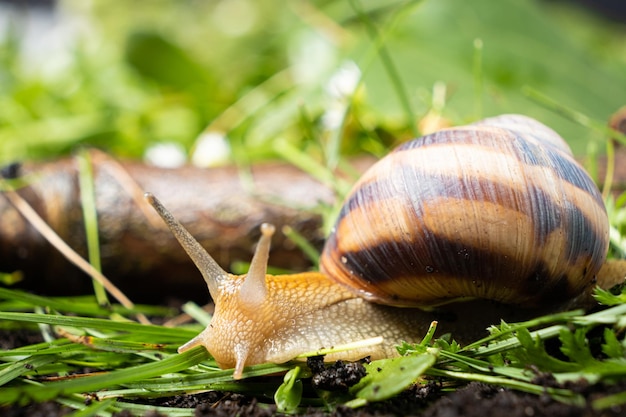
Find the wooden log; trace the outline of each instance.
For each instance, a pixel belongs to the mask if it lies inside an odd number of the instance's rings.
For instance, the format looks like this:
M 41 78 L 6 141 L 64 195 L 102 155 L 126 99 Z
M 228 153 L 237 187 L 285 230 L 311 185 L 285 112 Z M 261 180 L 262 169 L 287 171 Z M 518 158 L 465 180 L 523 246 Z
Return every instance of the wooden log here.
M 207 301 L 208 293 L 198 272 L 158 217 L 142 199 L 143 191 L 149 191 L 156 195 L 192 233 L 227 271 L 234 261 L 249 262 L 259 234 L 259 225 L 263 222 L 273 222 L 279 231 L 283 225 L 289 225 L 320 249 L 324 241 L 318 207 L 335 203 L 335 196 L 330 189 L 291 165 L 276 163 L 256 165 L 247 172 L 231 167 L 204 169 L 189 167 L 174 169 L 162 169 L 135 162 L 118 161 L 98 153 L 93 153 L 95 193 L 100 237 L 103 272 L 134 301 L 153 302 L 169 297 Z M 31 227 L 5 198 L 0 197 L 0 270 L 7 272 L 19 270 L 24 274 L 23 286 L 45 294 L 78 294 L 91 291 L 90 279 L 70 264 Z M 85 257 L 86 251 L 85 235 L 79 191 L 77 162 L 72 158 L 47 163 L 25 164 L 15 173 L 29 181 L 29 185 L 19 190 L 20 194 L 69 245 Z M 271 265 L 296 271 L 307 270 L 312 264 L 293 243 L 278 232 L 273 241 Z M 360 165 L 370 165 L 371 160 Z

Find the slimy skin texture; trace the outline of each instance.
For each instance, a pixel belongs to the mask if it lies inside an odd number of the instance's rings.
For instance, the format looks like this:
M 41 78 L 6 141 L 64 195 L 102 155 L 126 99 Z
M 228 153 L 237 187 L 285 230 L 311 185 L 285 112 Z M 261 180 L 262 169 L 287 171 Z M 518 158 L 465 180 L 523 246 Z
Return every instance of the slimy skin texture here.
M 246 300 L 238 300 L 238 290 L 246 276 L 232 276 L 227 285 L 221 288 L 219 298 L 215 300 L 216 309 L 211 324 L 198 336 L 179 349 L 183 351 L 200 344 L 209 350 L 221 368 L 235 368 L 235 377 L 240 376 L 245 365 L 270 362 L 283 363 L 303 353 L 381 336 L 384 342 L 374 346 L 346 351 L 335 359 L 356 360 L 368 356 L 374 359 L 398 355 L 394 347 L 403 340 L 421 337 L 427 329 L 430 321 L 411 314 L 409 310 L 401 310 L 373 304 L 359 298 L 319 273 L 302 274 L 265 277 L 269 297 L 253 309 L 246 308 Z M 369 320 L 358 320 L 367 316 Z M 422 316 L 427 314 L 418 310 Z M 407 320 L 408 313 L 412 319 Z

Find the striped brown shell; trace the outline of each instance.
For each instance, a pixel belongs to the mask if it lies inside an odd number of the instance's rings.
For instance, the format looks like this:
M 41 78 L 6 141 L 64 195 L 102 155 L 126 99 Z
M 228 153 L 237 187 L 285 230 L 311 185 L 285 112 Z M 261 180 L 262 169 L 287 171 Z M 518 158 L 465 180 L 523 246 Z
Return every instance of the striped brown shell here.
M 445 130 L 424 136 L 400 146 L 365 173 L 347 198 L 331 235 L 327 241 L 321 260 L 322 271 L 366 299 L 386 304 L 402 306 L 431 306 L 462 298 L 481 298 L 522 305 L 536 305 L 546 302 L 559 302 L 577 295 L 590 285 L 603 262 L 608 248 L 608 219 L 601 195 L 591 178 L 573 158 L 570 148 L 555 132 L 533 119 L 517 115 L 503 115 L 466 126 Z

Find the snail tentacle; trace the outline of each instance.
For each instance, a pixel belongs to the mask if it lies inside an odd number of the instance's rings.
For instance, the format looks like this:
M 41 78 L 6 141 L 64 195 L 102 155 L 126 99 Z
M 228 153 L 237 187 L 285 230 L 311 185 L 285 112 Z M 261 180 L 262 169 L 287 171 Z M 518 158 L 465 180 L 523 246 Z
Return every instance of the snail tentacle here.
M 267 267 L 271 242 L 275 229 L 273 225 L 264 222 L 261 226 L 261 236 L 251 262 L 249 270 L 239 292 L 240 303 L 242 307 L 246 307 L 252 310 L 258 308 L 267 298 L 267 290 L 266 281 Z
M 144 197 L 160 216 L 166 224 L 202 274 L 211 295 L 214 300 L 217 298 L 220 291 L 220 285 L 225 281 L 227 281 L 230 274 L 223 270 L 219 265 L 206 251 L 199 243 L 162 204 L 152 193 L 146 192 Z

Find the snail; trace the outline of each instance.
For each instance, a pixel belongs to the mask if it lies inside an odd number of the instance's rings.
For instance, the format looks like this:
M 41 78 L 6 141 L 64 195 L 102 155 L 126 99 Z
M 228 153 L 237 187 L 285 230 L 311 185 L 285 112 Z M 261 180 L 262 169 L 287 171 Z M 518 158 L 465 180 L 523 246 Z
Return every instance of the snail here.
M 245 366 L 267 362 L 281 363 L 308 352 L 382 335 L 384 343 L 335 354 L 342 359 L 378 358 L 397 355 L 394 346 L 403 340 L 418 341 L 430 324 L 428 308 L 473 299 L 506 305 L 530 307 L 560 304 L 582 293 L 592 285 L 608 251 L 609 224 L 603 200 L 593 180 L 574 159 L 568 145 L 557 133 L 531 118 L 518 115 L 502 115 L 465 126 L 442 130 L 403 144 L 366 171 L 347 197 L 321 255 L 320 271 L 280 276 L 265 275 L 273 226 L 265 223 L 248 273 L 239 277 L 225 272 L 152 194 L 146 192 L 146 199 L 162 217 L 203 274 L 216 308 L 211 322 L 203 332 L 179 348 L 179 353 L 202 344 L 222 368 L 234 368 L 234 378 L 241 378 Z

